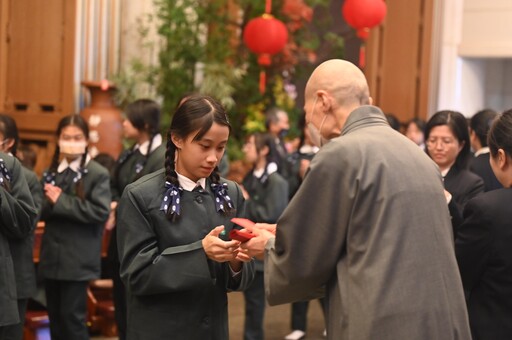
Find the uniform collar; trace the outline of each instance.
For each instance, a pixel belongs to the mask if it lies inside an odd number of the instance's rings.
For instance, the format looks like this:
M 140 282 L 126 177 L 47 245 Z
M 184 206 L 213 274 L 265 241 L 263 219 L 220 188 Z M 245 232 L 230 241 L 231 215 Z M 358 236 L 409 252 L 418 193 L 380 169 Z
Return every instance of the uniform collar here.
M 160 134 L 156 134 L 153 138 L 152 140 L 152 144 L 151 148 L 150 153 L 152 152 L 158 147 L 162 144 L 162 137 Z M 141 154 L 145 156 L 147 155 L 148 151 L 149 144 L 149 140 L 145 142 L 139 145 L 140 144 L 135 145 L 135 150 L 137 150 L 138 149 Z
M 192 191 L 199 185 L 204 191 L 206 187 L 206 178 L 201 178 L 196 182 L 195 182 L 188 178 L 176 172 L 177 174 L 179 183 L 182 188 L 187 191 Z
M 65 158 L 61 161 L 57 169 L 57 173 L 61 173 L 64 171 L 68 168 L 69 168 L 75 172 L 79 173 L 81 161 L 83 156 L 82 156 L 69 163 L 68 162 L 66 158 Z M 86 160 L 84 166 L 85 168 L 89 162 L 91 158 L 89 154 L 86 155 Z
M 350 113 L 347 119 L 342 131 L 342 135 L 344 135 L 363 126 L 374 125 L 380 125 L 389 126 L 385 116 L 381 110 L 381 109 L 375 106 L 368 105 L 364 105 L 359 107 Z
M 474 153 L 474 157 L 476 157 L 482 154 L 486 154 L 491 152 L 490 151 L 489 147 L 483 147 Z

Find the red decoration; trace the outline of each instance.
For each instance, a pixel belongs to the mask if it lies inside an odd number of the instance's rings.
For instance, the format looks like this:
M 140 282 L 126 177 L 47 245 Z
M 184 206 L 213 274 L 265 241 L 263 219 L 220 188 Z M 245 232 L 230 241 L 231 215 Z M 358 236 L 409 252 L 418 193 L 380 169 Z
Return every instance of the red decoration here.
M 288 31 L 284 23 L 267 13 L 260 16 L 249 21 L 244 30 L 243 35 L 243 39 L 248 48 L 254 53 L 258 54 L 258 64 L 262 66 L 269 66 L 271 63 L 271 55 L 280 52 L 286 45 L 288 38 Z M 265 88 L 265 79 L 264 70 L 260 75 L 260 92 L 264 94 Z
M 370 29 L 380 24 L 383 20 L 387 11 L 386 3 L 382 0 L 346 0 L 342 8 L 342 12 L 346 22 L 357 31 L 357 36 L 364 41 L 368 38 Z M 364 67 L 365 62 L 364 43 L 361 47 L 360 56 L 360 67 Z

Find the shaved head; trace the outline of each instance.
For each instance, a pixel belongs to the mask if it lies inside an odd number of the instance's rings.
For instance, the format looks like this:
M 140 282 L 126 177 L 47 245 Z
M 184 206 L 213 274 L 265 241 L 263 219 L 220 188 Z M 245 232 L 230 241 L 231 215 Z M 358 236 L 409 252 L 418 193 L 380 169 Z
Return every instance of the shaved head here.
M 336 101 L 339 106 L 357 106 L 370 104 L 369 90 L 367 82 L 365 77 L 361 70 L 353 64 L 347 61 L 339 59 L 333 59 L 324 62 L 317 67 L 313 72 L 308 81 L 305 92 L 306 97 L 314 96 L 317 91 L 323 90 L 330 94 Z

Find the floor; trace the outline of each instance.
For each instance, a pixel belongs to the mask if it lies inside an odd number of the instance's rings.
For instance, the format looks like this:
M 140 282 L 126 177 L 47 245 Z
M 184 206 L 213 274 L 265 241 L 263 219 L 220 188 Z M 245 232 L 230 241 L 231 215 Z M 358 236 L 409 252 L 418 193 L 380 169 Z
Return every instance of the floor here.
M 284 336 L 290 332 L 290 305 L 267 307 L 265 318 L 265 340 L 283 340 Z M 240 292 L 229 293 L 229 313 L 230 335 L 230 340 L 243 340 L 244 305 L 243 296 Z M 324 321 L 322 312 L 318 301 L 313 301 L 310 305 L 308 315 L 308 331 L 305 339 L 310 340 L 323 340 Z M 49 334 L 46 332 L 39 335 L 39 340 L 50 340 Z M 90 340 L 117 340 L 117 338 L 93 337 Z

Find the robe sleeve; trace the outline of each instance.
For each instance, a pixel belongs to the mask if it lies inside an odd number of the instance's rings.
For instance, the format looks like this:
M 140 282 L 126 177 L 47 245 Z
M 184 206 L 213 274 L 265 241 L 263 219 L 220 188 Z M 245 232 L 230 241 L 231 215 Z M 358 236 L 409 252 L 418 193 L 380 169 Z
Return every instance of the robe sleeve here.
M 293 198 L 277 224 L 275 245 L 267 247 L 265 254 L 265 279 L 267 300 L 272 305 L 286 303 L 318 297 L 318 292 L 322 290 L 335 269 L 341 253 L 344 251 L 346 235 L 352 206 L 352 202 L 356 194 L 357 180 L 347 161 L 347 157 L 341 157 L 339 151 L 335 152 L 327 146 L 313 160 L 301 186 Z M 336 170 L 340 167 L 346 170 L 341 174 Z

